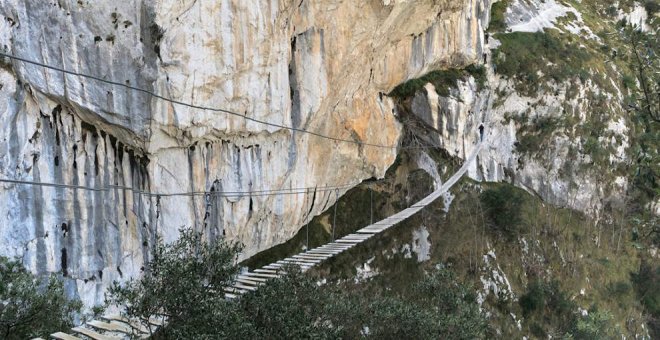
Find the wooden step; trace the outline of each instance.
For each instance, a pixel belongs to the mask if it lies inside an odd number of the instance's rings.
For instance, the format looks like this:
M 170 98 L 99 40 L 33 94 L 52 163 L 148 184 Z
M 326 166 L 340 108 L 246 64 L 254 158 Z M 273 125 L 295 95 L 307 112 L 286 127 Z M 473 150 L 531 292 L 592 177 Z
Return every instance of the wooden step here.
M 138 332 L 138 333 L 149 334 L 156 329 L 149 329 L 138 320 L 130 320 L 120 315 L 105 315 L 100 318 L 109 321 L 114 321 L 121 322 L 127 325 Z M 153 327 L 150 324 L 149 327 Z
M 242 275 L 253 277 L 264 278 L 269 279 L 273 279 L 281 277 L 281 275 L 279 275 L 260 273 L 249 272 L 245 274 Z
M 249 286 L 254 286 L 255 288 L 263 284 L 263 282 L 260 282 L 247 279 L 240 278 L 236 278 L 235 281 L 243 284 Z
M 81 338 L 68 334 L 61 332 L 57 332 L 52 334 L 51 333 L 50 337 L 55 339 L 62 340 L 82 340 Z
M 86 324 L 98 329 L 106 331 L 117 332 L 124 333 L 129 335 L 133 333 L 133 329 L 129 326 L 113 323 L 104 322 L 96 320 L 93 320 L 86 323 Z
M 114 336 L 108 336 L 83 327 L 75 327 L 71 329 L 73 332 L 78 333 L 95 340 L 122 340 L 122 338 Z

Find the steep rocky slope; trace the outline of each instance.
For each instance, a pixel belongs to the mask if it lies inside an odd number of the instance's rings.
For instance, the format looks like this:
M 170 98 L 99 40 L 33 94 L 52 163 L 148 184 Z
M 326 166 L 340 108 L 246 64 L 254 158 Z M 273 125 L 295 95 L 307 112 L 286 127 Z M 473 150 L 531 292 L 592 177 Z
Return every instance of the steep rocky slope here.
M 211 110 L 193 108 L 161 100 L 141 92 L 2 57 L 0 76 L 0 169 L 1 178 L 84 186 L 105 189 L 100 191 L 3 183 L 0 187 L 0 256 L 22 256 L 24 264 L 36 273 L 61 272 L 66 278 L 70 294 L 80 296 L 89 306 L 102 300 L 104 287 L 114 280 L 137 276 L 156 235 L 172 240 L 181 226 L 193 226 L 213 237 L 222 235 L 245 244 L 244 257 L 289 239 L 306 220 L 326 209 L 347 189 L 365 178 L 382 177 L 395 158 L 396 150 L 332 141 Z M 438 1 L 193 1 L 126 1 L 118 2 L 1 0 L 0 47 L 4 53 L 150 91 L 181 102 L 229 110 L 251 118 L 340 138 L 382 145 L 397 145 L 401 128 L 393 113 L 394 102 L 384 94 L 400 83 L 437 68 L 465 66 L 480 58 L 484 47 L 483 29 L 489 20 L 490 0 Z M 238 194 L 227 197 L 202 194 L 283 189 L 316 187 L 307 194 L 269 196 Z M 321 188 L 348 185 L 337 192 Z M 198 192 L 197 196 L 167 194 Z M 164 195 L 146 195 L 142 190 Z
M 478 301 L 498 338 L 537 338 L 560 337 L 581 327 L 586 331 L 603 331 L 596 338 L 652 338 L 658 334 L 658 292 L 657 285 L 658 265 L 658 213 L 653 203 L 658 201 L 658 128 L 630 108 L 640 87 L 628 54 L 632 46 L 623 32 L 628 21 L 649 32 L 657 31 L 660 14 L 645 11 L 657 2 L 622 1 L 613 4 L 597 1 L 510 0 L 494 4 L 485 54 L 486 68 L 473 67 L 435 71 L 402 84 L 388 94 L 396 99 L 398 116 L 403 123 L 404 142 L 413 145 L 441 144 L 443 149 L 405 150 L 383 180 L 362 185 L 338 201 L 337 235 L 346 235 L 369 223 L 372 213 L 376 219 L 391 214 L 432 189 L 431 179 L 450 175 L 458 162 L 470 153 L 480 138 L 479 125 L 485 125 L 485 146 L 470 173 L 449 198 L 418 214 L 401 225 L 324 265 L 317 271 L 323 282 L 367 294 L 394 294 L 407 290 L 436 266 L 449 266 L 477 289 Z M 328 211 L 310 224 L 308 238 L 304 230 L 286 244 L 255 256 L 244 264 L 251 267 L 295 253 L 307 246 L 313 247 L 329 240 L 334 211 Z M 503 189 L 504 208 L 514 206 L 520 220 L 504 226 L 494 223 L 491 214 L 503 210 L 485 206 L 482 194 Z M 418 160 L 433 158 L 434 166 Z

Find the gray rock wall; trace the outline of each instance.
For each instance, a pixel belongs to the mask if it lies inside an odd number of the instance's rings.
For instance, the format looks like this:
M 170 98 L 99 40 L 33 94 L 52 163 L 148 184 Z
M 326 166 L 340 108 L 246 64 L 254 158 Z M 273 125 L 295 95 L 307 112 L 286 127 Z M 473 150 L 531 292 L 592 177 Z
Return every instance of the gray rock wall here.
M 382 177 L 395 158 L 397 150 L 337 142 L 258 123 L 221 112 L 193 108 L 156 99 L 144 93 L 2 58 L 0 64 L 0 178 L 101 187 L 117 185 L 136 189 L 91 191 L 0 183 L 0 256 L 22 256 L 26 266 L 36 273 L 65 272 L 70 293 L 81 297 L 88 306 L 102 301 L 104 288 L 111 282 L 137 276 L 156 235 L 172 241 L 184 225 L 205 231 L 210 238 L 221 236 L 245 244 L 243 258 L 293 237 L 304 222 L 327 208 L 352 185 L 371 177 Z M 5 53 L 149 90 L 181 102 L 226 109 L 259 120 L 314 131 L 334 137 L 384 145 L 397 145 L 401 133 L 390 99 L 382 95 L 400 83 L 438 67 L 462 66 L 479 58 L 483 49 L 483 28 L 488 20 L 490 0 L 434 1 L 260 1 L 138 0 L 116 1 L 57 0 L 0 0 L 0 49 Z M 309 194 L 269 196 L 254 194 L 223 196 L 152 196 L 135 190 L 166 194 L 288 189 L 312 187 Z M 349 185 L 337 192 L 320 188 Z

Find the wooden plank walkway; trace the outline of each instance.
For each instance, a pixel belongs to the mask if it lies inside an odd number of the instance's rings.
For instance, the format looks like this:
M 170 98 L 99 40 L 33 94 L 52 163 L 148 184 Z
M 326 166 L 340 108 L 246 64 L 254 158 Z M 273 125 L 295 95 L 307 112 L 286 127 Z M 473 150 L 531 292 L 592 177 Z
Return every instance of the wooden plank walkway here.
M 365 227 L 353 233 L 327 244 L 306 251 L 275 262 L 258 269 L 242 273 L 237 276 L 233 285 L 224 289 L 226 299 L 236 299 L 246 292 L 254 291 L 271 279 L 279 277 L 284 273 L 283 268 L 290 264 L 299 265 L 302 271 L 306 271 L 328 259 L 338 255 L 366 241 L 372 237 L 389 229 L 412 216 L 446 193 L 467 171 L 471 163 L 475 160 L 482 148 L 482 143 L 480 142 L 458 171 L 436 190 L 411 206 L 389 217 Z M 86 338 L 97 340 L 104 340 L 127 339 L 132 335 L 139 338 L 147 338 L 158 326 L 162 326 L 166 322 L 161 318 L 151 318 L 151 331 L 135 320 L 128 320 L 120 316 L 103 316 L 104 321 L 93 320 L 88 322 L 83 326 L 72 328 L 70 334 L 60 332 L 51 334 L 50 338 L 64 340 L 76 340 Z

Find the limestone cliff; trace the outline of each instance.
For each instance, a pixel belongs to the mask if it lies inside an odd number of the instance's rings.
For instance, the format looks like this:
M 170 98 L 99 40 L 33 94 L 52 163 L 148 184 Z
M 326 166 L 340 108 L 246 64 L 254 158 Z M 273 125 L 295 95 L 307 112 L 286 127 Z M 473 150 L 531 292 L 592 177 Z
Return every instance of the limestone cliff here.
M 0 256 L 22 256 L 24 264 L 36 273 L 61 272 L 66 278 L 69 292 L 82 298 L 87 305 L 100 302 L 108 283 L 138 275 L 157 234 L 171 241 L 181 226 L 192 226 L 213 238 L 221 235 L 245 245 L 243 258 L 290 238 L 304 222 L 328 207 L 350 186 L 366 178 L 381 177 L 396 157 L 396 149 L 359 146 L 265 125 L 217 111 L 200 109 L 164 101 L 144 93 L 2 57 L 0 65 L 0 178 L 76 185 L 104 189 L 99 191 L 5 183 L 0 185 Z M 381 145 L 397 145 L 401 127 L 395 118 L 393 101 L 384 95 L 399 83 L 438 68 L 466 66 L 480 59 L 484 45 L 484 28 L 489 20 L 490 0 L 355 1 L 131 0 L 121 2 L 74 0 L 0 0 L 0 49 L 7 54 L 151 91 L 176 101 L 232 111 L 251 118 L 346 139 Z M 306 188 L 319 188 L 306 194 L 270 195 L 248 194 L 203 194 Z M 349 185 L 337 192 L 321 188 Z M 166 194 L 197 192 L 196 196 Z M 161 193 L 160 198 L 141 191 Z
M 486 145 L 470 175 L 475 180 L 511 182 L 537 195 L 549 203 L 582 211 L 598 219 L 606 205 L 621 207 L 628 188 L 631 165 L 630 131 L 633 119 L 624 106 L 629 91 L 622 82 L 627 66 L 623 60 L 610 57 L 617 54 L 609 50 L 617 48 L 616 36 L 608 33 L 609 42 L 594 34 L 596 30 L 603 31 L 615 25 L 616 18 L 587 23 L 580 11 L 569 4 L 553 1 L 525 1 L 511 0 L 504 2 L 504 32 L 492 32 L 484 56 L 490 66 L 481 86 L 473 77 L 461 79 L 446 93 L 441 93 L 430 83 L 403 102 L 403 109 L 420 118 L 432 130 L 427 135 L 428 140 L 441 145 L 450 155 L 462 158 L 469 154 L 480 137 L 478 127 L 484 124 L 486 133 L 483 137 Z M 589 2 L 582 6 L 593 6 L 604 12 L 605 4 Z

